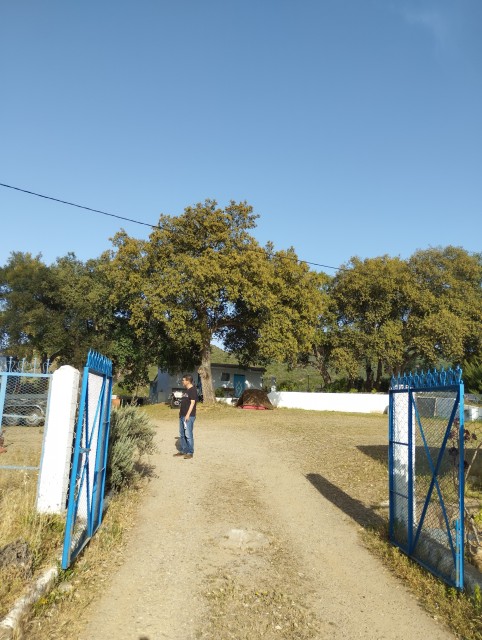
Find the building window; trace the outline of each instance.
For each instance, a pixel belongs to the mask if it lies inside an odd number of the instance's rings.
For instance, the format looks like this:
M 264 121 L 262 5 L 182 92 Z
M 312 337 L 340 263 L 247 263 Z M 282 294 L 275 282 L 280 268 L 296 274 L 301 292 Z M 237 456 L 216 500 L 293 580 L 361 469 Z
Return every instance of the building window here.
M 222 372 L 221 375 L 221 382 L 229 382 L 230 380 L 230 373 L 224 372 Z

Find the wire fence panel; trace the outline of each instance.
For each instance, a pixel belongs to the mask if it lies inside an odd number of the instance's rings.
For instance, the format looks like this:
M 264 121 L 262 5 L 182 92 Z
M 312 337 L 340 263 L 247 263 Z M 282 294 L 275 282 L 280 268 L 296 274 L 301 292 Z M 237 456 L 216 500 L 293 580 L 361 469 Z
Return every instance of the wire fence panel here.
M 84 370 L 73 457 L 68 501 L 67 518 L 62 561 L 62 568 L 66 569 L 93 535 L 101 524 L 107 460 L 112 386 L 112 362 L 105 357 L 91 351 L 88 356 Z
M 43 427 L 46 420 L 52 374 L 49 373 L 49 362 L 41 364 L 37 361 L 29 362 L 12 358 L 1 357 L 0 364 L 0 469 L 21 469 L 38 470 L 40 461 L 43 436 L 36 427 Z
M 389 442 L 390 492 L 390 539 L 406 553 L 448 583 L 459 588 L 463 588 L 464 528 L 464 465 L 458 462 L 464 459 L 464 391 L 460 371 L 455 377 L 453 371 L 443 376 L 439 372 L 393 380 L 390 392 Z
M 11 426 L 38 426 L 44 423 L 47 411 L 48 395 L 50 380 L 50 375 L 32 376 L 26 374 L 4 373 L 0 374 L 2 389 L 0 393 L 4 392 L 1 429 Z

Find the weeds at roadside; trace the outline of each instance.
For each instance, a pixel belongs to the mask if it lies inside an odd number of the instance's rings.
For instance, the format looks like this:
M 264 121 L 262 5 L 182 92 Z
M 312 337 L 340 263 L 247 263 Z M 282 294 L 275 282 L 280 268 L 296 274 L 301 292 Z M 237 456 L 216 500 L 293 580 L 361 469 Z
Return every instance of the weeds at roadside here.
M 10 469 L 2 469 L 0 473 L 0 548 L 17 544 L 23 548 L 21 562 L 0 564 L 0 619 L 8 612 L 9 608 L 46 564 L 53 563 L 62 538 L 64 524 L 63 519 L 58 516 L 36 513 L 35 506 L 38 473 L 32 470 Z M 7 454 L 2 454 L 1 464 L 35 466 L 39 464 L 42 432 L 38 429 L 20 427 L 8 429 L 8 441 L 9 446 Z
M 102 526 L 76 563 L 73 570 L 60 571 L 54 588 L 34 605 L 33 616 L 48 619 L 66 601 L 79 598 L 83 585 L 95 580 L 99 573 L 107 573 L 111 563 L 121 547 L 125 530 L 131 525 L 132 517 L 127 515 L 134 509 L 136 492 L 142 485 L 141 475 L 146 475 L 141 455 L 154 451 L 152 439 L 154 434 L 146 417 L 135 409 L 129 407 L 115 414 L 112 433 L 127 437 L 118 437 L 123 446 L 128 439 L 127 455 L 123 457 L 124 466 L 120 468 L 111 462 L 109 472 L 115 471 L 118 484 L 125 491 L 112 499 Z M 3 567 L 0 556 L 0 618 L 6 614 L 15 601 L 31 584 L 45 566 L 58 563 L 65 528 L 65 515 L 49 515 L 37 513 L 35 506 L 38 473 L 28 470 L 0 470 L 0 548 L 13 546 Z M 8 463 L 35 466 L 39 464 L 41 444 L 40 431 L 26 430 L 17 433 L 10 429 L 17 437 L 8 453 Z M 25 556 L 21 563 L 15 561 L 15 545 L 20 546 Z M 54 637 L 55 630 L 50 630 L 48 636 L 41 634 L 39 638 Z M 33 638 L 33 631 L 24 637 Z M 65 632 L 57 637 L 65 637 Z
M 380 530 L 367 529 L 362 532 L 362 537 L 366 547 L 384 563 L 397 577 L 403 581 L 431 615 L 435 619 L 445 622 L 452 630 L 465 640 L 479 640 L 482 636 L 482 598 L 480 591 L 471 596 L 450 587 L 425 570 L 389 542 L 388 537 L 388 529 Z
M 104 586 L 113 569 L 122 562 L 126 533 L 133 525 L 140 492 L 144 483 L 114 496 L 110 502 L 101 527 L 71 568 L 60 572 L 54 586 L 47 595 L 37 602 L 28 618 L 23 621 L 18 640 L 43 640 L 47 637 L 51 640 L 63 640 L 67 638 L 76 638 L 83 623 L 82 614 Z

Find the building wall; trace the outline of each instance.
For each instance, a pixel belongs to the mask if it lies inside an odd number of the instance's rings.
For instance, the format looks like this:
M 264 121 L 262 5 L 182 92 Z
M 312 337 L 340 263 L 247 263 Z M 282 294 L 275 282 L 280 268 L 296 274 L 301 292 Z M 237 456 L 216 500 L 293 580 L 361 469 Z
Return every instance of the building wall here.
M 261 389 L 262 385 L 261 378 L 264 372 L 241 368 L 223 368 L 221 364 L 218 366 L 213 366 L 212 372 L 213 378 L 213 385 L 215 390 L 221 388 L 225 390 L 225 395 L 230 396 L 234 393 L 234 375 L 244 375 L 246 379 L 245 386 L 246 389 L 254 388 Z M 222 380 L 222 373 L 229 374 L 229 380 Z
M 254 371 L 249 369 L 237 368 L 226 368 L 221 365 L 212 365 L 212 369 L 213 385 L 214 389 L 223 388 L 227 396 L 231 395 L 234 389 L 234 375 L 244 375 L 246 378 L 246 388 L 261 388 L 261 383 L 262 371 Z M 151 384 L 150 397 L 150 401 L 154 403 L 167 401 L 172 390 L 178 388 L 182 388 L 182 377 L 183 373 L 172 375 L 159 369 L 156 380 Z M 189 372 L 193 377 L 194 383 L 197 384 L 199 379 L 199 374 L 196 372 Z M 229 380 L 222 380 L 222 373 L 229 374 Z

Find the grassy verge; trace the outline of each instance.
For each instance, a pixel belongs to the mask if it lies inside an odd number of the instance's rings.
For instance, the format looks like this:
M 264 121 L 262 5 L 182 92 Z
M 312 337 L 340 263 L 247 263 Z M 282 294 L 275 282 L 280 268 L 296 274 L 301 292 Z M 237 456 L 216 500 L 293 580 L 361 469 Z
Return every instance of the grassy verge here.
M 36 619 L 35 625 L 27 621 L 28 633 L 18 636 L 31 638 L 60 637 L 54 628 L 44 631 L 43 624 L 62 603 L 69 601 L 73 593 L 82 607 L 84 601 L 89 602 L 98 585 L 102 585 L 108 570 L 121 550 L 124 532 L 130 527 L 138 493 L 145 484 L 143 478 L 149 475 L 149 466 L 139 459 L 141 454 L 154 451 L 152 440 L 154 434 L 147 421 L 136 409 L 130 407 L 112 413 L 111 448 L 115 455 L 109 458 L 109 478 L 111 485 L 123 491 L 114 496 L 109 505 L 102 527 L 75 563 L 74 569 L 60 572 L 57 586 L 37 604 L 33 615 Z M 58 563 L 64 535 L 65 515 L 41 515 L 36 512 L 37 471 L 24 469 L 0 469 L 0 618 L 7 614 L 14 602 L 37 579 L 44 568 Z M 7 466 L 28 466 L 35 467 L 39 465 L 43 435 L 43 429 L 15 427 L 4 433 L 7 452 L 2 454 L 0 464 Z M 67 611 L 78 611 L 77 607 L 68 606 Z
M 13 552 L 17 557 L 15 562 L 3 562 L 1 558 L 6 558 L 6 554 L 0 554 L 0 618 L 6 614 L 11 606 L 29 584 L 41 571 L 44 566 L 54 561 L 56 552 L 62 539 L 64 522 L 60 517 L 49 515 L 41 515 L 36 512 L 35 506 L 38 472 L 31 470 L 9 469 L 0 469 L 0 549 L 12 545 L 17 545 Z M 12 427 L 4 430 L 7 453 L 1 454 L 0 464 L 7 466 L 39 466 L 43 429 L 28 427 Z
M 78 637 L 84 622 L 84 613 L 90 604 L 100 593 L 109 581 L 111 573 L 122 563 L 127 533 L 135 521 L 136 506 L 144 483 L 114 496 L 110 502 L 101 527 L 71 568 L 66 571 L 60 571 L 56 585 L 46 596 L 38 601 L 29 616 L 24 620 L 18 634 L 18 640 L 27 638 L 31 640 L 58 640 Z
M 472 596 L 459 592 L 436 578 L 410 559 L 397 548 L 389 543 L 386 530 L 366 530 L 362 535 L 364 542 L 368 549 L 383 561 L 384 565 L 388 567 L 398 578 L 402 580 L 415 595 L 424 608 L 431 614 L 433 618 L 442 621 L 460 637 L 466 640 L 479 640 L 482 636 L 482 598 L 479 592 Z

